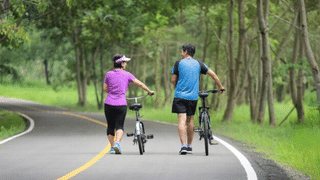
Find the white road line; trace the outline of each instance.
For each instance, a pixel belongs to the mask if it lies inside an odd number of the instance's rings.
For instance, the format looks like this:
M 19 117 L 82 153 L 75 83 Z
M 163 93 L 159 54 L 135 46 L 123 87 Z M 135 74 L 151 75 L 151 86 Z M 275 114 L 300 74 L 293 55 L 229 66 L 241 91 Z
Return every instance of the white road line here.
M 216 140 L 222 144 L 226 147 L 237 157 L 241 164 L 244 168 L 246 172 L 248 180 L 256 180 L 258 179 L 256 174 L 252 166 L 245 156 L 232 146 L 226 142 L 219 138 L 215 136 L 213 136 L 215 140 Z
M 256 180 L 258 179 L 256 173 L 253 168 L 251 164 L 245 156 L 235 148 L 233 146 L 219 138 L 215 136 L 213 136 L 215 140 L 216 140 L 222 144 L 232 152 L 237 158 L 240 162 L 242 166 L 243 166 L 245 170 L 247 175 L 247 179 L 250 180 Z M 168 123 L 164 122 L 151 120 L 147 120 L 147 121 L 151 121 L 164 124 L 175 125 L 177 126 L 177 124 Z
M 26 115 L 19 112 L 16 112 L 21 116 L 22 116 L 27 119 L 30 123 L 30 125 L 28 129 L 27 130 L 23 132 L 13 136 L 9 138 L 5 139 L 2 141 L 0 141 L 0 145 L 5 143 L 15 138 L 19 137 L 28 133 L 32 131 L 34 127 L 34 123 L 35 124 L 33 120 L 34 119 L 32 119 Z

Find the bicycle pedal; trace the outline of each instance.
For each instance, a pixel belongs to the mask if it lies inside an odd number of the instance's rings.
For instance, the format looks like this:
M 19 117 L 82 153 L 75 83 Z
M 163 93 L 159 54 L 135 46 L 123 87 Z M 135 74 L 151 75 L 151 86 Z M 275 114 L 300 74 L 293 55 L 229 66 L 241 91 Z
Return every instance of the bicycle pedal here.
M 127 133 L 127 137 L 132 137 L 134 134 L 135 133 Z
M 218 145 L 218 143 L 216 142 L 210 142 L 210 145 Z
M 200 130 L 200 128 L 194 128 L 194 132 L 199 132 Z
M 147 139 L 153 139 L 154 138 L 153 134 L 149 134 L 148 136 L 147 134 Z

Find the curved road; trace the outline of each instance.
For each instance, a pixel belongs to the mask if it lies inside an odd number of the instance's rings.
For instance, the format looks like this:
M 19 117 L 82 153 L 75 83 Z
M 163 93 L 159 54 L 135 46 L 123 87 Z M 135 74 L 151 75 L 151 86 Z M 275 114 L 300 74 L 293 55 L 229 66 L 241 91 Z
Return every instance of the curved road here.
M 258 162 L 245 152 L 241 151 L 236 154 L 231 151 L 233 147 L 225 142 L 215 146 L 210 146 L 209 156 L 204 155 L 204 141 L 198 141 L 199 137 L 196 133 L 193 145 L 193 154 L 184 156 L 178 155 L 180 145 L 176 125 L 148 121 L 144 121 L 147 134 L 154 134 L 154 139 L 148 141 L 146 145 L 146 154 L 139 155 L 138 146 L 132 143 L 132 137 L 124 137 L 121 146 L 123 152 L 122 155 L 106 154 L 110 147 L 107 140 L 105 119 L 103 113 L 84 113 L 67 111 L 63 109 L 39 104 L 27 101 L 0 97 L 0 108 L 26 114 L 34 123 L 34 127 L 30 132 L 6 142 L 0 142 L 0 180 L 17 180 L 30 179 L 34 180 L 71 179 L 87 180 L 92 179 L 128 179 L 132 180 L 141 179 L 177 180 L 200 179 L 233 179 L 237 180 L 246 179 L 271 179 Z M 134 130 L 134 119 L 127 118 L 125 126 L 125 133 Z

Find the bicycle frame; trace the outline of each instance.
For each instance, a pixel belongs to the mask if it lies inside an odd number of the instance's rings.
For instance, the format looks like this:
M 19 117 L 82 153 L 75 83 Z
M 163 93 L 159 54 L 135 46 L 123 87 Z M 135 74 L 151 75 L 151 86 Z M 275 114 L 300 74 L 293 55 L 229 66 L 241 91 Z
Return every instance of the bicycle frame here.
M 212 143 L 211 140 L 213 139 L 212 134 L 211 127 L 210 118 L 208 110 L 209 110 L 209 106 L 206 106 L 206 105 L 205 101 L 211 91 L 211 93 L 216 93 L 219 91 L 215 89 L 214 90 L 204 91 L 200 91 L 199 93 L 199 97 L 200 97 L 202 102 L 202 106 L 200 107 L 199 108 L 199 128 L 195 130 L 199 132 L 200 140 L 203 138 L 204 138 L 205 144 L 205 152 L 207 156 L 209 153 L 208 148 L 208 144 L 212 145 L 216 145 L 218 143 Z M 224 88 L 223 90 L 220 91 L 224 91 Z

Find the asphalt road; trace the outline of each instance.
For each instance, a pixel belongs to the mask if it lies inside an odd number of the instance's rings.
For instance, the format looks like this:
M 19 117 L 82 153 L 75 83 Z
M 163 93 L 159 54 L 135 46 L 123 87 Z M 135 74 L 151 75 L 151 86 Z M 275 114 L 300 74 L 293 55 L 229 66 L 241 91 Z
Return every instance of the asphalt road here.
M 103 113 L 87 113 L 73 112 L 63 109 L 39 104 L 27 101 L 0 97 L 0 108 L 22 113 L 31 121 L 30 132 L 5 142 L 0 142 L 0 180 L 29 180 L 72 179 L 86 180 L 97 179 L 119 179 L 123 180 L 128 179 L 132 180 L 141 179 L 177 180 L 200 179 L 234 180 L 251 179 L 289 179 L 286 174 L 273 163 L 269 163 L 248 151 L 238 142 L 219 136 L 219 145 L 210 146 L 209 156 L 205 156 L 203 141 L 198 141 L 199 137 L 196 133 L 193 145 L 193 154 L 179 155 L 180 145 L 176 125 L 144 120 L 146 134 L 154 134 L 154 139 L 148 141 L 145 148 L 147 152 L 140 156 L 138 146 L 132 143 L 133 137 L 124 137 L 121 144 L 122 155 L 106 154 L 109 149 L 106 133 L 105 119 Z M 134 131 L 135 120 L 127 118 L 125 124 L 125 133 Z M 237 152 L 232 152 L 232 147 Z

